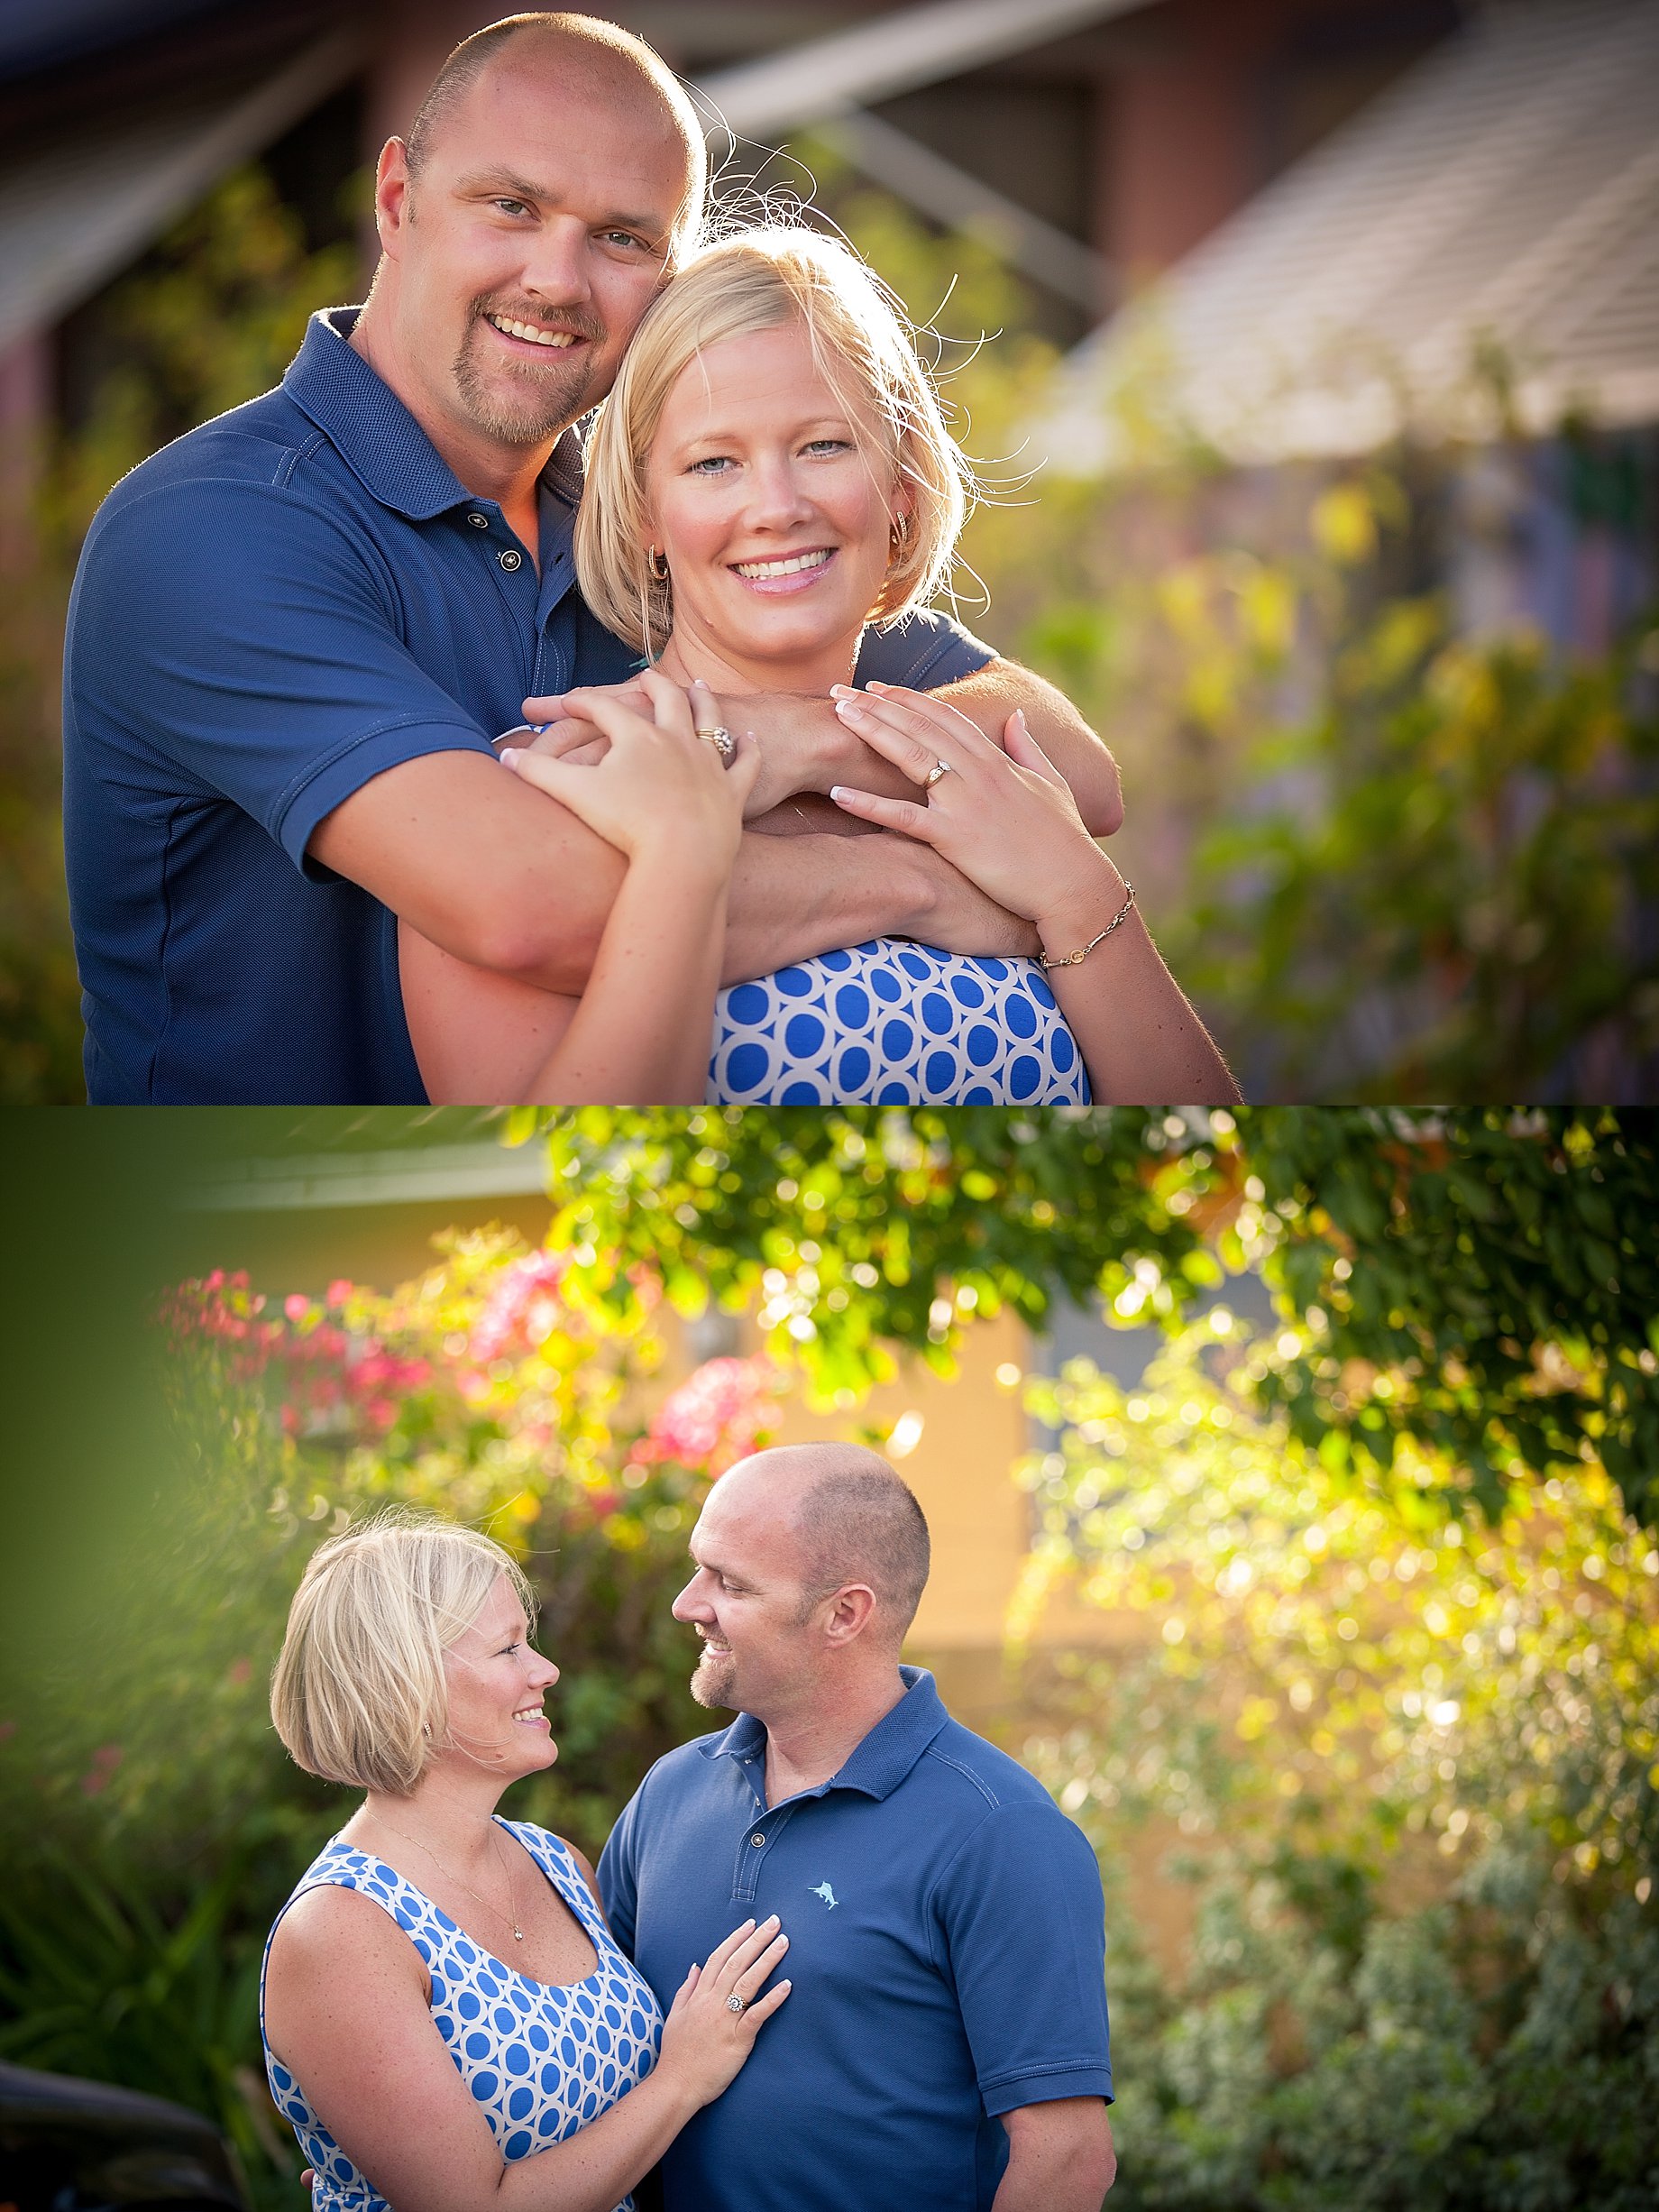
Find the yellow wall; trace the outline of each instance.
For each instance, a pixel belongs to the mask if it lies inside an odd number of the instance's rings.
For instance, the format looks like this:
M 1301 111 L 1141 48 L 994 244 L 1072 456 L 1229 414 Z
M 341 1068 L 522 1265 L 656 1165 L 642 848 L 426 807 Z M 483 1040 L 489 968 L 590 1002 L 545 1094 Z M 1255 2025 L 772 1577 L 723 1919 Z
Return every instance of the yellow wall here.
M 1030 1357 L 1030 1337 L 1019 1322 L 1007 1316 L 969 1326 L 956 1379 L 946 1381 L 913 1360 L 893 1383 L 879 1387 L 855 1414 L 817 1418 L 792 1407 L 779 1436 L 780 1443 L 846 1436 L 859 1425 L 898 1434 L 885 1449 L 915 1492 L 930 1526 L 935 1567 L 912 1632 L 918 1647 L 968 1647 L 1000 1644 L 1002 1620 L 1025 1553 L 1030 1519 L 1028 1501 L 1009 1479 L 1010 1466 L 1025 1448 L 1026 1425 L 1016 1381 L 997 1381 L 998 1368 L 1024 1372 Z

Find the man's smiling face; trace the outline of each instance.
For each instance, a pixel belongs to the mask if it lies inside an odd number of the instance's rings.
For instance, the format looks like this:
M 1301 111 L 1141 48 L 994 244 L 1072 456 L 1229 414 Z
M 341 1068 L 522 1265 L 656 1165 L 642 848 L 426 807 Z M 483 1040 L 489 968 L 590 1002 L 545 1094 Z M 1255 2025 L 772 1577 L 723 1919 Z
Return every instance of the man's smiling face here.
M 688 150 L 663 115 L 613 69 L 524 40 L 495 60 L 444 115 L 418 173 L 411 179 L 395 149 L 381 177 L 382 243 L 395 271 L 395 336 L 403 370 L 435 414 L 463 435 L 512 454 L 546 445 L 608 392 L 633 330 L 663 280 L 689 184 Z
M 822 1642 L 811 1629 L 811 1596 L 802 1586 L 802 1555 L 785 1503 L 749 1461 L 731 1469 L 710 1491 L 689 1544 L 695 1572 L 673 1605 L 674 1617 L 693 1627 L 702 1640 L 702 1653 L 691 1684 L 693 1695 L 702 1705 L 742 1710 L 762 1719 L 808 1692 Z

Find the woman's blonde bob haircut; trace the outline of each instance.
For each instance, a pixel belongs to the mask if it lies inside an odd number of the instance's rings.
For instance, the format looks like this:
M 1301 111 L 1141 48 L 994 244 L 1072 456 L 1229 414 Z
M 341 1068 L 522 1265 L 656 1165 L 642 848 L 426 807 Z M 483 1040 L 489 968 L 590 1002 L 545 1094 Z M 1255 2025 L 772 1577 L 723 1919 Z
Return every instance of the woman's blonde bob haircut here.
M 646 482 L 649 456 L 669 393 L 684 369 L 706 349 L 731 338 L 801 323 L 828 378 L 868 407 L 883 427 L 882 451 L 866 458 L 907 487 L 908 506 L 880 597 L 870 613 L 884 622 L 926 603 L 945 582 L 975 487 L 971 468 L 943 421 L 937 393 L 892 296 L 857 254 L 839 241 L 803 228 L 774 224 L 735 233 L 697 250 L 654 302 L 628 349 L 613 390 L 600 412 L 586 455 L 586 487 L 575 526 L 575 558 L 582 596 L 605 626 L 654 660 L 673 623 L 672 580 L 654 576 L 647 549 L 653 537 Z
M 298 1766 L 327 1781 L 405 1797 L 417 1785 L 435 1750 L 448 1739 L 449 1708 L 444 1656 L 475 1620 L 500 1576 L 506 1575 L 530 1620 L 535 1602 L 521 1570 L 501 1546 L 469 1528 L 394 1508 L 321 1545 L 308 1563 L 290 1610 L 284 1643 L 273 1674 L 270 1712 L 279 1736 Z

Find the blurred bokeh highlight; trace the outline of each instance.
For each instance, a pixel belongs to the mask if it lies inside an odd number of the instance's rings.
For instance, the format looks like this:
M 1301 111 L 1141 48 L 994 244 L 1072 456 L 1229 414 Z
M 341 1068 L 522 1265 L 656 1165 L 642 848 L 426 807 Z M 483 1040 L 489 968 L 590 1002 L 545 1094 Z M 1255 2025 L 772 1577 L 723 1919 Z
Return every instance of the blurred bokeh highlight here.
M 1068 688 L 1122 757 L 1130 815 L 1120 844 L 1170 959 L 1256 1097 L 1645 1099 L 1659 1092 L 1659 4 L 1633 0 L 943 0 L 924 5 L 644 0 L 610 13 L 653 41 L 703 97 L 729 217 L 783 199 L 846 230 L 936 336 L 946 390 L 988 486 L 957 579 L 964 618 Z M 79 1097 L 78 1021 L 55 828 L 58 665 L 69 581 L 88 517 L 114 479 L 160 443 L 278 380 L 312 309 L 363 289 L 369 168 L 454 43 L 495 12 L 455 0 L 13 0 L 0 24 L 0 1094 L 19 1102 Z

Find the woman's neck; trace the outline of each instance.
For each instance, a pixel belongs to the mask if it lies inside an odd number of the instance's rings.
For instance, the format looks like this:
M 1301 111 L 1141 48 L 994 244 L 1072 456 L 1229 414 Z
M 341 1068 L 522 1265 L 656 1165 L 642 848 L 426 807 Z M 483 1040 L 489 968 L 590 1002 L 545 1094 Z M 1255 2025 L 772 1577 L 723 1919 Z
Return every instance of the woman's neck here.
M 371 1790 L 349 1827 L 354 1829 L 365 1822 L 416 1845 L 454 1873 L 487 1859 L 494 1849 L 491 1821 L 500 1789 L 479 1788 L 477 1778 L 468 1777 L 471 1786 L 445 1787 L 445 1777 L 429 1771 L 407 1798 Z
M 851 683 L 863 630 L 862 624 L 856 631 L 807 655 L 756 661 L 725 649 L 704 638 L 674 628 L 654 665 L 673 681 L 683 684 L 699 678 L 719 695 L 729 697 L 774 693 L 826 696 L 833 684 Z

